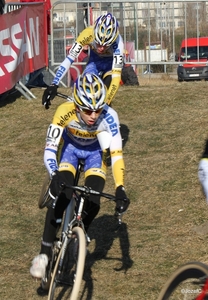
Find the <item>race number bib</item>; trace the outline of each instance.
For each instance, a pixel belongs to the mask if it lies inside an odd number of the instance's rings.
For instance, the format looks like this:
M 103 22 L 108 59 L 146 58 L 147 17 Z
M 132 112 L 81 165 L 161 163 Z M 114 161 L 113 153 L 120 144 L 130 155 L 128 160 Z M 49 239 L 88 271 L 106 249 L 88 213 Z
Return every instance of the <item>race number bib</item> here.
M 123 55 L 114 55 L 113 60 L 113 68 L 116 68 L 121 69 L 123 66 Z
M 57 125 L 51 124 L 50 124 L 48 128 L 47 134 L 46 141 L 54 146 L 58 146 L 59 143 L 62 135 L 63 129 L 62 127 Z
M 77 58 L 81 52 L 83 48 L 82 45 L 76 42 L 72 45 L 72 47 L 69 52 L 69 55 L 74 58 Z

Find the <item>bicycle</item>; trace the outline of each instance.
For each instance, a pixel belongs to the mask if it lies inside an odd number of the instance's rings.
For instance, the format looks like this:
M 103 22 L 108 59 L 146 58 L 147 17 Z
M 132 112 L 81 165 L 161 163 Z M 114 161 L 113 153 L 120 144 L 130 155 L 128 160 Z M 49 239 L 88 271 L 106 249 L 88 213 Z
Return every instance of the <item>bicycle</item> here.
M 159 295 L 158 300 L 192 300 L 208 300 L 208 267 L 206 264 L 199 262 L 190 262 L 181 266 L 173 273 L 165 284 L 161 291 Z
M 42 279 L 41 286 L 43 290 L 49 290 L 48 296 L 48 300 L 56 299 L 57 296 L 64 292 L 58 289 L 60 287 L 71 286 L 69 299 L 73 300 L 77 299 L 79 293 L 83 275 L 86 255 L 86 246 L 90 241 L 90 239 L 85 231 L 82 219 L 84 203 L 85 199 L 90 195 L 97 195 L 115 201 L 116 199 L 114 195 L 96 191 L 84 186 L 77 186 L 80 177 L 80 173 L 83 171 L 84 161 L 80 160 L 77 168 L 74 185 L 69 185 L 63 184 L 61 189 L 68 188 L 75 190 L 65 213 L 61 233 L 61 237 L 55 241 L 52 250 L 52 257 L 48 265 L 45 278 Z M 48 175 L 44 182 L 40 198 L 38 204 L 40 208 L 50 205 L 55 208 L 56 202 L 58 198 L 52 199 L 49 190 L 50 180 Z M 116 215 L 120 226 L 122 215 Z M 45 187 L 47 182 L 47 188 Z

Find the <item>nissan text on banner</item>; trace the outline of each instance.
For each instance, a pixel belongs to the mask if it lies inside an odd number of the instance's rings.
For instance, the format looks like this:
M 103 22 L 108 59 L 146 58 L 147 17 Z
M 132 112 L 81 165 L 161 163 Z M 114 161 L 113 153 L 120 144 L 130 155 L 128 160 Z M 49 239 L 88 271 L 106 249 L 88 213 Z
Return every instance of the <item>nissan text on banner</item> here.
M 1 94 L 13 88 L 20 79 L 27 74 L 44 67 L 48 66 L 48 51 L 47 28 L 46 12 L 44 3 L 40 3 L 24 6 L 18 9 L 0 16 L 0 78 L 2 83 L 0 86 L 0 94 Z

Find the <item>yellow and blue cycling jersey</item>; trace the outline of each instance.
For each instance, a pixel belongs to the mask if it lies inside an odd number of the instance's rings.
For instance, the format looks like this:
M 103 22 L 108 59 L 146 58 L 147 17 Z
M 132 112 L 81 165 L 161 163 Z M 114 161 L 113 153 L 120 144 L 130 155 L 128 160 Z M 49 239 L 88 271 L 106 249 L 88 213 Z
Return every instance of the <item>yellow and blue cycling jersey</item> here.
M 54 78 L 52 84 L 58 85 L 75 60 L 79 56 L 82 51 L 84 46 L 89 46 L 90 50 L 89 60 L 83 73 L 89 72 L 98 75 L 102 72 L 103 73 L 110 72 L 111 80 L 110 86 L 108 87 L 107 94 L 106 103 L 110 104 L 118 89 L 120 83 L 123 64 L 124 44 L 120 34 L 115 41 L 105 52 L 101 54 L 96 51 L 96 44 L 94 40 L 94 32 L 93 27 L 88 27 L 83 30 L 77 38 L 75 42 L 72 46 L 67 56 L 58 69 Z
M 105 105 L 100 115 L 95 124 L 91 126 L 87 126 L 81 118 L 73 102 L 65 102 L 58 107 L 51 123 L 48 128 L 46 140 L 46 144 L 44 154 L 44 163 L 50 175 L 55 169 L 71 171 L 74 175 L 78 163 L 78 159 L 85 159 L 85 178 L 89 175 L 97 175 L 106 178 L 106 166 L 104 158 L 104 154 L 100 146 L 97 138 L 97 134 L 103 131 L 107 131 L 111 136 L 110 149 L 112 170 L 116 187 L 120 185 L 124 185 L 124 164 L 122 152 L 122 140 L 119 127 L 119 120 L 116 111 L 107 105 Z

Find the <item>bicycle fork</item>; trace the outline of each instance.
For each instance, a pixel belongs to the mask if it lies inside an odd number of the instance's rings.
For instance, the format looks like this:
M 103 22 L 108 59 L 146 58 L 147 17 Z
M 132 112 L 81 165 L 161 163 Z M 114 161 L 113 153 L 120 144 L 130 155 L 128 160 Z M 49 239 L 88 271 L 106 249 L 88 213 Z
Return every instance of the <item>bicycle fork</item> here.
M 60 275 L 62 271 L 63 267 L 64 258 L 67 246 L 68 239 L 66 235 L 63 240 L 61 249 L 60 252 L 61 250 L 61 255 L 58 268 L 57 274 Z

